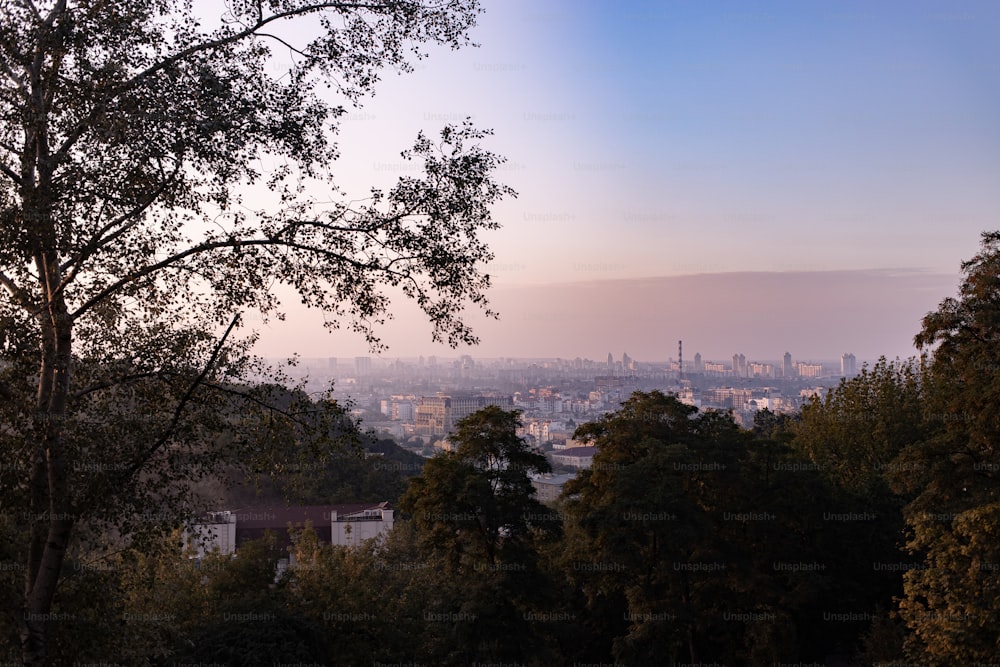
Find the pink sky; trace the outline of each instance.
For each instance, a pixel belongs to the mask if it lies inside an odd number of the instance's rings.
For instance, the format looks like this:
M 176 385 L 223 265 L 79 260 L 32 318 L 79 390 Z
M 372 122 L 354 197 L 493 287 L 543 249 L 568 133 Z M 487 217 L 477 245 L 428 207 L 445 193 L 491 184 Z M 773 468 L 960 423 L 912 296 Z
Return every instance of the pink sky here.
M 491 291 L 491 303 L 501 314 L 500 322 L 487 321 L 477 314 L 469 318 L 481 339 L 479 347 L 456 350 L 430 344 L 430 328 L 412 305 L 398 302 L 395 321 L 382 329 L 390 358 L 422 355 L 495 357 L 501 356 L 605 359 L 609 351 L 619 358 L 624 351 L 635 359 L 651 361 L 676 357 L 678 339 L 684 339 L 686 359 L 700 351 L 705 359 L 727 359 L 738 352 L 754 359 L 779 359 L 786 350 L 797 360 L 832 360 L 849 351 L 862 360 L 913 356 L 912 340 L 924 315 L 957 290 L 960 276 L 913 270 L 858 270 L 851 271 L 715 273 L 642 279 L 611 279 L 544 285 L 498 287 Z M 324 335 L 315 313 L 292 312 L 287 323 L 265 329 L 258 350 L 265 356 L 351 357 L 369 353 L 361 339 L 345 332 Z
M 350 197 L 365 197 L 371 185 L 387 187 L 399 176 L 399 155 L 421 128 L 430 134 L 467 116 L 496 133 L 483 143 L 509 159 L 498 176 L 520 194 L 494 208 L 502 229 L 483 235 L 497 257 L 487 270 L 497 278 L 490 298 L 503 317 L 499 323 L 472 317 L 483 344 L 472 350 L 430 345 L 430 328 L 411 306 L 396 304 L 397 321 L 383 331 L 390 359 L 422 354 L 492 356 L 619 358 L 623 351 L 642 361 L 676 357 L 676 340 L 685 341 L 685 356 L 727 360 L 735 351 L 760 360 L 777 359 L 787 350 L 796 359 L 831 360 L 852 351 L 859 360 L 909 355 L 922 317 L 958 289 L 958 265 L 976 253 L 980 232 L 994 227 L 1000 205 L 1000 93 L 995 85 L 1000 7 L 997 2 L 954 0 L 946 9 L 919 3 L 904 12 L 894 3 L 800 3 L 762 1 L 747 14 L 713 3 L 674 3 L 648 11 L 605 2 L 490 0 L 473 35 L 480 48 L 434 51 L 408 76 L 386 75 L 375 97 L 346 116 L 338 137 L 343 157 L 334 170 Z M 325 335 L 318 315 L 289 312 L 289 325 L 267 330 L 258 349 L 264 355 L 351 357 L 368 353 L 363 340 L 347 334 Z

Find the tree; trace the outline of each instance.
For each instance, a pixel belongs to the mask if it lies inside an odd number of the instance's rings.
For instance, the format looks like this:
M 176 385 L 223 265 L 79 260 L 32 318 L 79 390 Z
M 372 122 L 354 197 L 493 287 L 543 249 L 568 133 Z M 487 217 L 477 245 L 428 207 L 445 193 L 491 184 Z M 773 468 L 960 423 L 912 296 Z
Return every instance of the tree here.
M 432 571 L 439 574 L 439 589 L 448 593 L 427 599 L 427 608 L 433 618 L 457 619 L 458 623 L 434 623 L 427 634 L 442 638 L 440 653 L 426 657 L 432 661 L 459 664 L 494 661 L 546 662 L 545 637 L 533 614 L 551 612 L 545 608 L 548 585 L 538 567 L 538 545 L 558 535 L 561 526 L 556 516 L 536 499 L 529 475 L 551 471 L 545 455 L 532 451 L 516 433 L 520 423 L 519 413 L 489 406 L 459 421 L 451 440 L 458 445 L 454 451 L 441 453 L 426 463 L 420 477 L 413 478 L 399 506 L 411 519 L 422 551 Z
M 887 476 L 894 468 L 893 461 L 905 447 L 925 438 L 923 419 L 923 398 L 919 367 L 915 360 L 890 362 L 882 357 L 870 368 L 864 366 L 859 374 L 849 379 L 844 379 L 822 399 L 815 396 L 803 407 L 801 419 L 794 429 L 794 445 L 804 453 L 839 486 L 854 493 L 883 499 L 889 492 Z
M 944 298 L 937 310 L 927 314 L 914 342 L 925 355 L 926 400 L 924 418 L 929 432 L 925 438 L 900 453 L 899 463 L 908 473 L 896 475 L 896 488 L 914 498 L 903 510 L 909 530 L 908 549 L 918 562 L 905 572 L 900 613 L 911 632 L 908 647 L 913 658 L 931 665 L 990 662 L 1000 649 L 996 629 L 1000 616 L 998 527 L 1000 520 L 1000 416 L 997 409 L 1000 389 L 1000 231 L 983 232 L 980 253 L 961 265 L 964 278 L 957 298 Z
M 823 512 L 831 510 L 831 496 L 816 470 L 782 441 L 739 430 L 729 413 L 701 412 L 669 394 L 636 392 L 617 411 L 578 429 L 574 437 L 585 439 L 599 448 L 591 467 L 566 484 L 563 494 L 566 528 L 564 573 L 584 599 L 587 636 L 572 649 L 580 662 L 613 660 L 629 664 L 669 664 L 680 661 L 768 665 L 786 661 L 823 659 L 831 644 L 829 628 L 820 628 L 818 617 L 841 570 L 833 551 L 842 548 L 823 520 Z
M 895 647 L 897 654 L 889 656 L 889 643 L 898 639 L 893 612 L 896 598 L 902 594 L 903 573 L 895 567 L 880 564 L 901 562 L 905 530 L 903 508 L 913 495 L 892 492 L 896 479 L 914 475 L 913 465 L 899 459 L 901 453 L 926 439 L 929 430 L 924 418 L 926 388 L 921 367 L 916 360 L 890 362 L 881 357 L 871 368 L 865 366 L 858 375 L 842 381 L 822 398 L 815 397 L 803 407 L 800 420 L 793 428 L 792 448 L 803 454 L 836 491 L 831 506 L 825 508 L 827 515 L 860 518 L 855 520 L 829 522 L 824 532 L 831 537 L 830 560 L 836 560 L 841 589 L 837 599 L 847 603 L 835 612 L 860 611 L 873 617 L 867 651 L 880 651 L 884 660 L 901 659 L 902 643 Z M 856 545 L 848 551 L 839 547 L 841 543 Z
M 550 472 L 552 468 L 544 455 L 531 450 L 516 433 L 520 420 L 519 413 L 489 406 L 459 421 L 451 440 L 458 445 L 455 451 L 442 453 L 427 462 L 421 476 L 413 479 L 401 502 L 401 509 L 412 516 L 416 526 L 425 533 L 427 545 L 447 556 L 454 567 L 469 566 L 475 561 L 482 565 L 493 566 L 531 537 L 532 525 L 547 525 L 540 518 L 549 514 L 535 498 L 529 475 Z
M 613 654 L 616 661 L 666 664 L 687 657 L 694 663 L 705 658 L 699 647 L 706 611 L 701 602 L 712 597 L 726 601 L 716 583 L 722 579 L 717 569 L 727 567 L 721 543 L 713 538 L 713 520 L 702 501 L 702 493 L 717 477 L 733 480 L 733 453 L 724 445 L 740 438 L 730 416 L 717 413 L 698 414 L 698 410 L 656 390 L 650 393 L 636 392 L 617 411 L 578 428 L 573 437 L 593 443 L 599 450 L 590 469 L 581 471 L 564 489 L 567 530 L 566 566 L 586 599 L 591 622 L 609 645 L 600 650 Z M 719 647 L 727 640 L 716 634 L 715 643 Z M 586 655 L 585 660 L 599 659 L 597 655 Z
M 424 177 L 402 176 L 394 187 L 352 201 L 337 187 L 330 169 L 338 150 L 332 138 L 345 108 L 316 92 L 327 85 L 342 103 L 361 104 L 386 66 L 405 71 L 426 42 L 461 47 L 479 11 L 476 0 L 258 1 L 233 3 L 222 16 L 199 16 L 192 3 L 169 0 L 29 0 L 5 3 L 0 18 L 0 255 L 0 350 L 7 361 L 2 391 L 9 398 L 3 433 L 21 473 L 4 479 L 4 490 L 28 499 L 24 508 L 5 498 L 4 511 L 20 511 L 29 539 L 21 629 L 24 662 L 44 662 L 47 617 L 57 590 L 61 566 L 77 525 L 96 517 L 131 516 L 136 510 L 126 491 L 148 486 L 149 476 L 171 483 L 212 464 L 197 447 L 228 425 L 216 413 L 234 414 L 239 405 L 260 405 L 261 397 L 239 389 L 244 378 L 262 372 L 247 353 L 255 337 L 245 328 L 246 316 L 282 318 L 274 284 L 290 285 L 306 305 L 324 310 L 331 328 L 345 323 L 379 347 L 375 328 L 389 316 L 386 286 L 393 286 L 417 303 L 433 324 L 433 338 L 455 344 L 476 340 L 460 313 L 468 302 L 489 311 L 484 294 L 490 280 L 480 267 L 492 257 L 477 232 L 495 227 L 489 207 L 512 191 L 491 178 L 501 159 L 476 143 L 487 133 L 466 124 L 445 127 L 436 141 L 421 133 L 403 159 L 424 162 Z M 293 62 L 278 73 L 272 59 L 279 52 Z M 180 492 L 159 486 L 164 501 Z M 116 502 L 96 502 L 108 488 Z

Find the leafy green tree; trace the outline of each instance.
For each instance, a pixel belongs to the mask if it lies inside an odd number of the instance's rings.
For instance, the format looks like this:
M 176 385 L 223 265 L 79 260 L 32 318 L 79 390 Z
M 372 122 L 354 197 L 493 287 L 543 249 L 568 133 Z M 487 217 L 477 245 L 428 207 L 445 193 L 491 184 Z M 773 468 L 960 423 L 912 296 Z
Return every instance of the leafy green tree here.
M 426 658 L 451 664 L 512 660 L 540 664 L 551 658 L 545 624 L 550 621 L 553 602 L 538 564 L 538 545 L 558 535 L 559 517 L 535 499 L 529 475 L 551 470 L 545 455 L 532 451 L 516 433 L 520 420 L 519 413 L 489 406 L 459 421 L 451 440 L 458 445 L 454 451 L 442 453 L 427 462 L 421 476 L 413 479 L 400 503 L 401 510 L 411 518 L 419 548 L 438 583 L 438 592 L 427 598 L 428 634 L 438 639 Z
M 182 550 L 179 532 L 158 544 L 125 551 L 110 570 L 115 585 L 109 597 L 118 611 L 110 620 L 116 626 L 117 641 L 101 636 L 105 644 L 89 654 L 76 653 L 76 657 L 125 664 L 145 664 L 212 663 L 248 665 L 269 665 L 289 659 L 308 662 L 328 662 L 330 658 L 320 625 L 308 616 L 292 590 L 275 584 L 277 555 L 274 535 L 243 543 L 236 557 L 215 552 L 197 559 Z M 57 649 L 63 642 L 58 635 L 53 640 Z
M 767 439 L 784 442 L 791 440 L 794 436 L 793 430 L 794 426 L 800 419 L 800 414 L 776 413 L 767 408 L 758 411 L 754 416 L 752 431 L 756 436 Z
M 883 357 L 871 367 L 865 366 L 857 376 L 843 380 L 822 398 L 814 397 L 803 407 L 799 420 L 792 426 L 790 446 L 812 466 L 828 488 L 821 510 L 826 518 L 821 534 L 810 538 L 824 545 L 827 573 L 838 581 L 838 596 L 825 600 L 815 611 L 834 619 L 855 617 L 864 620 L 856 622 L 834 620 L 812 626 L 826 638 L 837 638 L 840 653 L 867 651 L 889 661 L 903 659 L 892 615 L 896 599 L 902 593 L 902 572 L 894 566 L 903 558 L 904 524 L 902 509 L 907 500 L 890 489 L 900 463 L 896 459 L 904 449 L 927 436 L 923 419 L 924 389 L 920 368 L 914 360 L 890 362 Z M 894 649 L 886 645 L 889 640 L 898 642 Z
M 697 408 L 680 403 L 675 397 L 656 392 L 635 392 L 616 412 L 577 429 L 575 436 L 599 447 L 593 466 L 569 482 L 564 491 L 567 518 L 567 571 L 573 572 L 594 616 L 589 621 L 601 628 L 616 661 L 669 663 L 685 657 L 695 662 L 705 657 L 699 651 L 701 627 L 708 612 L 702 605 L 701 592 L 720 594 L 719 571 L 727 566 L 722 544 L 713 539 L 713 518 L 703 510 L 697 489 L 714 476 L 731 477 L 734 471 L 731 453 L 721 448 L 709 451 L 698 444 L 742 437 L 729 416 L 713 413 L 697 414 Z
M 529 474 L 550 472 L 551 467 L 544 455 L 531 450 L 516 433 L 520 420 L 519 413 L 489 406 L 459 421 L 451 440 L 459 446 L 453 451 L 440 454 L 427 462 L 422 475 L 413 479 L 401 502 L 401 509 L 411 516 L 417 528 L 424 535 L 427 546 L 445 556 L 453 567 L 467 566 L 473 562 L 492 567 L 531 539 L 533 527 L 550 527 L 542 519 L 551 515 L 535 498 Z
M 1000 386 L 1000 232 L 983 232 L 980 253 L 961 265 L 964 278 L 957 298 L 948 298 L 923 319 L 923 327 L 914 342 L 926 354 L 926 405 L 924 419 L 930 431 L 926 439 L 901 452 L 898 463 L 908 469 L 896 478 L 897 489 L 914 497 L 904 510 L 909 532 L 907 547 L 917 560 L 904 576 L 905 593 L 899 611 L 911 632 L 908 644 L 911 658 L 934 665 L 987 663 L 996 658 L 1000 645 L 996 629 L 1000 623 L 1000 591 L 997 587 L 997 573 L 1000 569 L 997 535 L 1000 507 L 1000 418 L 996 409 Z
M 837 577 L 842 583 L 839 598 L 844 604 L 829 613 L 842 614 L 854 613 L 871 620 L 867 640 L 855 632 L 840 635 L 856 650 L 867 650 L 870 657 L 878 656 L 887 661 L 903 659 L 895 601 L 902 593 L 903 573 L 897 565 L 908 558 L 903 550 L 905 529 L 903 508 L 913 496 L 894 492 L 896 479 L 914 475 L 914 464 L 899 458 L 902 453 L 928 437 L 930 429 L 925 419 L 926 381 L 916 360 L 890 362 L 881 357 L 872 367 L 865 366 L 857 376 L 843 380 L 822 399 L 815 397 L 802 409 L 800 421 L 793 427 L 792 447 L 808 458 L 835 491 L 826 513 L 835 517 L 858 517 L 858 520 L 832 521 L 825 531 L 841 543 L 856 545 L 849 550 L 833 545 L 829 560 L 836 562 Z M 862 625 L 839 623 L 833 627 L 856 630 Z M 865 641 L 870 648 L 860 648 Z
M 793 430 L 795 447 L 804 453 L 840 487 L 858 494 L 885 499 L 889 492 L 888 476 L 895 467 L 894 460 L 904 448 L 925 438 L 926 434 L 923 417 L 924 399 L 919 367 L 915 360 L 891 362 L 882 357 L 870 368 L 864 366 L 859 374 L 849 379 L 844 379 L 821 399 L 815 396 L 802 409 L 801 418 Z
M 288 587 L 299 610 L 321 626 L 329 639 L 327 650 L 337 664 L 409 663 L 438 664 L 465 664 L 456 654 L 465 640 L 473 605 L 469 599 L 470 583 L 445 572 L 422 548 L 412 522 L 398 522 L 387 536 L 350 548 L 319 544 L 307 529 L 296 537 L 294 551 L 298 565 L 289 571 Z
M 593 465 L 566 485 L 561 506 L 567 517 L 563 570 L 576 588 L 585 605 L 588 636 L 569 654 L 579 661 L 616 661 L 634 664 L 717 661 L 761 666 L 796 659 L 823 659 L 832 642 L 819 620 L 839 566 L 829 551 L 840 547 L 822 517 L 832 504 L 829 488 L 812 465 L 789 448 L 786 435 L 775 439 L 739 430 L 728 413 L 700 412 L 671 395 L 636 392 L 617 411 L 578 429 L 576 435 L 598 446 Z
M 282 317 L 273 285 L 289 285 L 306 305 L 324 310 L 331 328 L 345 323 L 379 347 L 374 328 L 388 316 L 387 285 L 413 299 L 433 323 L 433 338 L 454 344 L 476 340 L 459 315 L 468 302 L 484 308 L 489 278 L 480 269 L 492 256 L 477 234 L 495 226 L 489 206 L 512 191 L 492 180 L 500 159 L 476 143 L 486 134 L 466 124 L 445 127 L 436 141 L 421 133 L 403 158 L 425 164 L 425 176 L 403 176 L 392 188 L 352 197 L 338 188 L 330 169 L 338 153 L 333 137 L 347 104 L 361 104 L 385 67 L 409 71 L 411 51 L 423 57 L 422 44 L 463 45 L 479 11 L 476 0 L 341 2 L 302 0 L 230 4 L 221 15 L 201 15 L 202 4 L 169 0 L 28 0 L 5 5 L 0 17 L 0 355 L 12 364 L 3 378 L 4 392 L 19 407 L 6 414 L 3 436 L 18 474 L 5 475 L 3 490 L 25 504 L 11 508 L 29 534 L 21 626 L 23 660 L 34 665 L 46 660 L 47 625 L 64 559 L 78 524 L 149 511 L 128 493 L 154 487 L 166 505 L 180 493 L 172 483 L 213 467 L 204 445 L 227 427 L 223 399 L 261 371 L 247 354 L 255 336 L 243 326 L 249 318 Z M 275 56 L 292 60 L 285 71 L 275 69 Z

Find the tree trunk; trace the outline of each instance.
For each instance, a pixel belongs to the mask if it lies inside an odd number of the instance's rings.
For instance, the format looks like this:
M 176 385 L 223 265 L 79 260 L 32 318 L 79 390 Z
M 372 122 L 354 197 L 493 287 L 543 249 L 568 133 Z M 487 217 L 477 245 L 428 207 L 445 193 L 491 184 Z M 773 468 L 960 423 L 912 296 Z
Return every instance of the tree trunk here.
M 35 438 L 37 442 L 33 464 L 30 505 L 32 516 L 27 517 L 30 528 L 30 541 L 21 624 L 22 659 L 25 665 L 42 665 L 46 662 L 49 621 L 60 620 L 52 616 L 51 609 L 74 520 L 67 476 L 67 463 L 62 440 L 70 383 L 72 351 L 72 325 L 63 295 L 54 291 L 60 280 L 57 252 L 47 249 L 37 257 L 48 309 L 37 316 L 41 327 L 41 362 L 38 388 Z

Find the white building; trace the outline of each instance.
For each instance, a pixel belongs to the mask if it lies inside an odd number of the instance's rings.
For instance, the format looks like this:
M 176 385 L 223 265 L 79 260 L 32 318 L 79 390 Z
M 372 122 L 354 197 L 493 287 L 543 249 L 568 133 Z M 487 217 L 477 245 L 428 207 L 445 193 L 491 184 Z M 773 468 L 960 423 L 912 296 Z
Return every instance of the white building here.
M 344 512 L 333 509 L 331 513 L 331 541 L 332 545 L 349 546 L 358 546 L 365 540 L 374 538 L 391 530 L 394 521 L 393 516 L 393 511 L 386 503 L 382 503 L 376 507 Z
M 207 513 L 200 518 L 199 523 L 189 526 L 185 531 L 185 541 L 186 545 L 196 550 L 195 557 L 199 559 L 217 549 L 222 555 L 230 555 L 234 553 L 236 548 L 236 515 L 230 511 L 217 511 Z
M 535 475 L 531 475 L 531 482 L 536 491 L 536 497 L 539 502 L 544 503 L 551 503 L 557 500 L 562 491 L 564 484 L 575 476 L 575 473 L 555 474 L 545 473 L 547 474 Z
M 550 454 L 552 461 L 558 464 L 579 468 L 589 468 L 593 462 L 593 457 L 597 452 L 597 448 L 592 446 L 584 446 L 565 449 Z
M 230 555 L 236 552 L 242 543 L 260 538 L 269 532 L 276 536 L 279 550 L 284 550 L 292 544 L 288 528 L 301 529 L 308 525 L 312 527 L 321 543 L 342 546 L 358 546 L 365 540 L 387 533 L 394 525 L 393 510 L 388 502 L 315 506 L 264 506 L 231 511 L 208 512 L 187 528 L 188 542 L 197 552 L 199 558 L 217 549 L 220 554 Z

